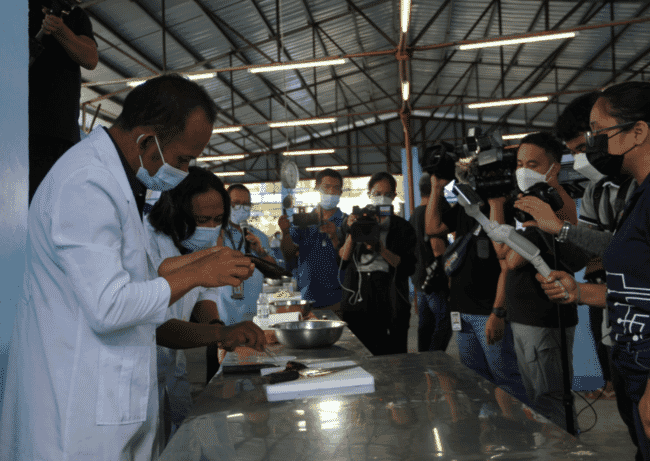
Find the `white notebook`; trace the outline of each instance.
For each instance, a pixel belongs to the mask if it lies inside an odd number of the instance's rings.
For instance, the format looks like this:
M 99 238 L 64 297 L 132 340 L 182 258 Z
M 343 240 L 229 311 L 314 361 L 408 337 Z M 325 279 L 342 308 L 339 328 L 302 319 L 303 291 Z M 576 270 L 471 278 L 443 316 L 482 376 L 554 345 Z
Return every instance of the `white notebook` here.
M 310 397 L 322 397 L 336 395 L 346 395 L 366 393 L 371 393 L 375 391 L 374 377 L 360 366 L 344 370 L 320 377 L 306 378 L 301 378 L 297 380 L 281 383 L 264 385 L 268 401 L 279 401 L 305 398 Z M 336 362 L 319 363 L 309 364 L 313 368 L 329 368 L 356 365 L 354 361 L 340 361 Z M 281 370 L 281 368 L 263 369 L 261 375 Z

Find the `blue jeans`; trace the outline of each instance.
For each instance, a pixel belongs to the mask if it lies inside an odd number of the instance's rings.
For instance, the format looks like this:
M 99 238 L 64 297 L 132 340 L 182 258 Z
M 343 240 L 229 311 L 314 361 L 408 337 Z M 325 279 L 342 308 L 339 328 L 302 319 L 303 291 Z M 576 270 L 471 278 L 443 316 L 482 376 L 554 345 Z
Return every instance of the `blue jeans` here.
M 489 315 L 477 315 L 461 314 L 462 331 L 458 332 L 457 339 L 461 362 L 466 366 L 524 403 L 530 405 L 518 367 L 514 346 L 512 331 L 510 324 L 506 322 L 503 339 L 493 345 L 488 345 L 485 334 L 485 328 Z
M 650 343 L 646 342 L 639 344 L 632 342 L 627 343 L 617 342 L 612 348 L 612 363 L 615 369 L 615 377 L 620 377 L 620 381 L 615 378 L 614 383 L 616 392 L 628 396 L 631 401 L 631 411 L 633 418 L 633 427 L 629 427 L 630 431 L 634 430 L 638 449 L 636 459 L 650 461 L 650 441 L 645 434 L 639 413 L 638 404 L 645 391 L 650 374 Z
M 445 351 L 447 347 L 452 335 L 450 314 L 447 305 L 445 293 L 432 293 L 428 295 L 421 290 L 417 290 L 418 308 L 419 315 L 418 334 L 418 351 Z

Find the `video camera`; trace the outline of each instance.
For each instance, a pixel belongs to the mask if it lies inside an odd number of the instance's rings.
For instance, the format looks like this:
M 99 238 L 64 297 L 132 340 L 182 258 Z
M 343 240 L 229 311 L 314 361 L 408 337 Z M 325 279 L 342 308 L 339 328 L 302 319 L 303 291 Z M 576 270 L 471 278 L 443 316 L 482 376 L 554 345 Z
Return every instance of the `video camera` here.
M 358 217 L 350 228 L 350 232 L 353 242 L 360 243 L 375 244 L 379 242 L 380 234 L 380 228 L 378 218 L 389 216 L 393 214 L 393 205 L 369 205 L 363 208 L 356 206 L 353 207 L 352 214 Z
M 483 198 L 505 197 L 513 194 L 516 189 L 515 171 L 516 167 L 516 151 L 507 149 L 491 135 L 483 134 L 480 127 L 474 127 L 469 130 L 462 146 L 455 147 L 443 141 L 437 143 L 423 151 L 418 160 L 423 170 L 442 179 L 452 180 L 457 179 L 468 184 Z

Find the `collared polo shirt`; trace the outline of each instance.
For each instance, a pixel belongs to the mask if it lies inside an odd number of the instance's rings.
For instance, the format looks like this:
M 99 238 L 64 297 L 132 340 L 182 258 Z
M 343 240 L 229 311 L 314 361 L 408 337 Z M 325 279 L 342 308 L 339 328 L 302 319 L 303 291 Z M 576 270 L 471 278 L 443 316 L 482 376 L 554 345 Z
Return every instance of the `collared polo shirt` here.
M 610 243 L 605 252 L 603 260 L 607 279 L 607 302 L 612 329 L 611 338 L 620 342 L 640 342 L 650 340 L 650 176 L 649 174 L 631 197 Z
M 339 281 L 339 267 L 337 263 L 336 251 L 328 235 L 319 231 L 319 226 L 311 226 L 302 229 L 292 225 L 290 229 L 290 235 L 292 239 L 299 247 L 298 265 L 295 271 L 298 285 L 303 299 L 315 301 L 313 308 L 330 306 L 341 301 L 342 297 L 342 290 Z M 328 219 L 336 225 L 338 232 L 344 220 L 344 215 L 341 210 L 337 208 L 336 212 Z M 344 280 L 344 274 L 341 270 L 340 281 Z

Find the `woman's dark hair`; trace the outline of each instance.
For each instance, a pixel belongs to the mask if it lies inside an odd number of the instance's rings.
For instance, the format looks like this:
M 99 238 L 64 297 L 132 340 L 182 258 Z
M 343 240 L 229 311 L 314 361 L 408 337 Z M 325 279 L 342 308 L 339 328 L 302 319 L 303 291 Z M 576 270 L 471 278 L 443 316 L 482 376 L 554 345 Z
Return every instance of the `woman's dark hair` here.
M 531 144 L 544 149 L 550 161 L 560 163 L 564 149 L 563 144 L 549 132 L 536 132 L 538 133 L 533 133 L 526 136 L 520 141 L 520 146 L 524 144 Z
M 188 176 L 172 190 L 163 192 L 158 200 L 154 205 L 148 217 L 149 221 L 154 228 L 172 238 L 175 245 L 179 250 L 184 251 L 181 242 L 193 234 L 196 228 L 196 224 L 192 212 L 192 200 L 194 196 L 214 190 L 218 192 L 222 197 L 224 209 L 223 224 L 228 223 L 230 211 L 230 198 L 222 182 L 217 176 L 201 167 L 189 167 Z
M 368 183 L 368 191 L 370 192 L 376 183 L 382 180 L 387 180 L 392 190 L 393 194 L 396 194 L 397 182 L 393 176 L 386 172 L 378 172 L 373 174 Z
M 609 115 L 617 119 L 620 123 L 642 121 L 650 124 L 650 82 L 629 81 L 611 86 L 602 91 L 600 97 L 604 98 L 608 104 L 607 110 Z
M 591 110 L 596 101 L 600 97 L 600 92 L 590 92 L 574 99 L 570 102 L 556 121 L 554 129 L 555 135 L 562 141 L 569 141 L 579 136 L 580 134 L 590 130 L 589 120 Z
M 162 145 L 166 144 L 176 136 L 184 132 L 188 116 L 198 107 L 203 110 L 212 125 L 216 119 L 216 105 L 213 100 L 201 86 L 177 74 L 170 74 L 151 79 L 133 89 L 125 98 L 122 111 L 114 123 L 124 130 L 129 131 L 138 126 L 152 126 Z

